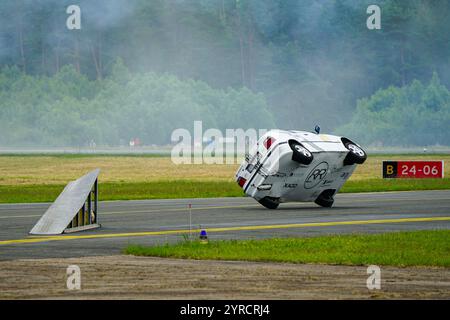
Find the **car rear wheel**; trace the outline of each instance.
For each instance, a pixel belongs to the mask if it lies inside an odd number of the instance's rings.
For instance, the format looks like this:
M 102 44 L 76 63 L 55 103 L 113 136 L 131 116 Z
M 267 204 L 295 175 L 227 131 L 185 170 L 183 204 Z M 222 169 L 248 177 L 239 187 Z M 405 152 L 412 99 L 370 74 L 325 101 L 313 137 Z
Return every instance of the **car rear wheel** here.
M 293 152 L 292 159 L 294 161 L 304 165 L 309 165 L 313 160 L 313 155 L 311 152 L 298 142 L 294 140 L 289 140 L 289 144 Z
M 347 142 L 346 144 L 345 142 L 345 146 L 349 151 L 349 152 L 344 160 L 344 165 L 347 165 L 360 164 L 364 163 L 367 158 L 367 155 L 363 149 L 354 143 L 352 142 Z
M 276 198 L 269 197 L 265 197 L 261 199 L 258 202 L 265 207 L 269 209 L 277 209 L 277 208 L 279 205 L 278 199 Z
M 334 195 L 336 190 L 332 189 L 328 189 L 328 190 L 323 191 L 315 201 L 315 203 L 323 207 L 328 207 L 326 208 L 332 207 L 332 206 L 334 202 Z

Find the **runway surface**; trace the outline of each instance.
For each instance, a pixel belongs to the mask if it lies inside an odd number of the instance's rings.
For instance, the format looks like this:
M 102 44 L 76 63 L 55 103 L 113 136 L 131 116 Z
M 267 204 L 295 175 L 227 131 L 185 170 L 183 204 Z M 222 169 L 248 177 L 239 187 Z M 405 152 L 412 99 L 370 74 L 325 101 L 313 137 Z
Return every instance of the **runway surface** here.
M 373 233 L 396 231 L 434 229 L 450 229 L 450 190 L 432 191 L 344 194 L 338 194 L 333 208 L 322 208 L 312 203 L 291 203 L 281 204 L 277 210 L 267 210 L 251 198 L 215 198 L 101 202 L 99 218 L 102 228 L 95 230 L 51 237 L 41 236 L 31 236 L 27 234 L 51 204 L 0 204 L 0 260 L 59 257 L 74 257 L 118 254 L 129 244 L 151 244 L 180 241 L 190 232 L 188 204 L 192 204 L 191 218 L 193 236 L 197 236 L 199 228 L 206 228 L 209 239 L 246 239 L 293 236 L 312 236 L 322 234 Z

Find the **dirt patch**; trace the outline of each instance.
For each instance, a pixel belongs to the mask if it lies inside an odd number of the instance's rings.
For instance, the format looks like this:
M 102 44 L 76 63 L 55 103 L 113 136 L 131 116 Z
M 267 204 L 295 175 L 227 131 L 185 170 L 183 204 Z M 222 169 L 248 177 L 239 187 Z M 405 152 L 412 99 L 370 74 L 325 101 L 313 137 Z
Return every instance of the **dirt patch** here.
M 375 298 L 450 299 L 450 268 L 405 268 L 381 267 L 381 290 L 368 290 L 366 286 L 367 275 L 365 266 L 342 266 L 220 261 L 202 261 L 155 258 L 118 255 L 114 256 L 90 257 L 63 259 L 18 260 L 0 262 L 0 298 L 5 299 L 133 299 L 356 299 Z M 68 290 L 66 286 L 66 268 L 73 263 L 81 268 L 81 290 Z

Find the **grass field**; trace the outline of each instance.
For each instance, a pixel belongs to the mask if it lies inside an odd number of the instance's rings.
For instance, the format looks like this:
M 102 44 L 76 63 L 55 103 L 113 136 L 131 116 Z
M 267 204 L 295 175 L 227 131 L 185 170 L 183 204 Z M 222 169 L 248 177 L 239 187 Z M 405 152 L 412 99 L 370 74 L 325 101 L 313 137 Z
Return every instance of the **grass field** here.
M 431 266 L 450 267 L 450 230 L 401 232 L 369 235 L 338 235 L 307 238 L 283 238 L 259 240 L 231 240 L 215 241 L 204 244 L 197 241 L 184 241 L 177 244 L 168 244 L 150 247 L 131 245 L 124 249 L 124 253 L 134 255 L 192 259 L 233 260 L 300 263 L 312 263 L 346 265 L 371 265 L 369 264 L 396 266 Z
M 234 181 L 234 175 L 238 165 L 174 165 L 169 157 L 146 156 L 64 155 L 46 156 L 0 155 L 0 203 L 37 202 L 46 202 L 53 201 L 68 182 L 75 179 L 96 168 L 101 168 L 100 181 L 100 196 L 102 200 L 172 198 L 242 196 L 242 191 Z M 450 155 L 382 155 L 370 156 L 364 165 L 359 166 L 351 178 L 344 186 L 341 192 L 356 192 L 410 190 L 427 190 L 450 189 L 450 179 L 417 179 L 385 180 L 381 179 L 381 160 L 424 159 L 445 160 L 445 176 L 450 177 Z

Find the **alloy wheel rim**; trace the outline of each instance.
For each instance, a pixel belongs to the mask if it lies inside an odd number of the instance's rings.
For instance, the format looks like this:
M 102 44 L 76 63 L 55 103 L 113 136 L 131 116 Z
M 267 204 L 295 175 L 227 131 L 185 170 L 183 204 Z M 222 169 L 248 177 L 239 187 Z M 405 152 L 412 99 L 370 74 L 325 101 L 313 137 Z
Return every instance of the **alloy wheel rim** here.
M 356 154 L 361 157 L 364 157 L 365 155 L 364 151 L 360 148 L 357 146 L 353 144 L 349 144 L 348 147 L 349 150 L 355 154 Z
M 305 148 L 299 145 L 295 145 L 295 149 L 299 152 L 303 154 L 304 156 L 309 157 L 311 156 L 311 153 Z

